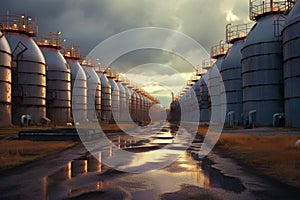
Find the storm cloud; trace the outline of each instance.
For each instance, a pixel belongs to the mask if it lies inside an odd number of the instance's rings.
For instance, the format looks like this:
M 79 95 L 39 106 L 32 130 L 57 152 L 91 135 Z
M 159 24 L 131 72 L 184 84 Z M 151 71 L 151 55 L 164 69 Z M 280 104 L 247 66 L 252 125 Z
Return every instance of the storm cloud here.
M 212 1 L 208 0 L 141 0 L 50 0 L 2 0 L 0 4 L 0 11 L 3 15 L 8 11 L 12 14 L 24 14 L 37 17 L 40 33 L 61 31 L 63 36 L 66 40 L 66 45 L 76 45 L 80 47 L 85 56 L 98 44 L 109 37 L 113 35 L 129 29 L 144 27 L 157 27 L 166 28 L 178 31 L 194 39 L 200 44 L 209 52 L 209 49 L 220 41 L 225 39 L 225 26 L 230 22 L 237 24 L 248 22 L 248 0 L 216 0 Z M 160 63 L 164 65 L 171 65 L 177 71 L 183 74 L 192 75 L 195 66 L 190 66 L 182 59 L 168 53 L 148 50 L 140 52 L 134 52 L 123 57 L 112 64 L 124 74 L 132 67 L 148 63 Z M 149 76 L 167 76 L 163 69 L 161 72 L 157 71 L 147 74 Z M 175 74 L 167 74 L 171 77 Z M 199 65 L 201 61 L 199 57 Z

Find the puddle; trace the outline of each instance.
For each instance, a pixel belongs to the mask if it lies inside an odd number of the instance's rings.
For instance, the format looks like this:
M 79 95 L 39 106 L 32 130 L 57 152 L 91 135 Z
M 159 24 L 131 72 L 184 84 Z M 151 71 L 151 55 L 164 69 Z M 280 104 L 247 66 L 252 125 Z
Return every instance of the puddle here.
M 174 163 L 167 167 L 153 171 L 141 174 L 119 173 L 118 171 L 110 169 L 104 165 L 95 158 L 89 155 L 70 161 L 67 165 L 48 177 L 44 177 L 42 181 L 46 199 L 61 199 L 74 197 L 86 193 L 104 191 L 108 188 L 121 188 L 131 193 L 134 199 L 148 198 L 156 197 L 163 193 L 174 192 L 179 190 L 182 185 L 192 185 L 204 188 L 217 188 L 239 193 L 246 189 L 238 178 L 226 176 L 216 169 L 212 167 L 213 163 L 208 159 L 198 160 L 196 154 L 200 147 L 201 143 L 201 139 L 196 139 L 189 149 L 182 154 Z M 132 138 L 118 136 L 111 141 L 119 148 L 130 148 L 135 149 L 134 145 L 136 141 Z M 149 148 L 149 152 L 136 153 L 136 157 L 132 157 L 132 165 L 136 165 L 144 162 L 145 163 L 153 160 L 152 157 L 153 149 Z M 159 145 L 163 144 L 174 143 L 174 140 L 167 137 L 172 135 L 170 132 L 162 133 L 166 136 L 161 138 L 162 134 L 158 134 L 158 138 L 154 138 L 150 143 Z M 149 155 L 146 160 L 141 161 L 139 155 Z M 176 152 L 175 146 L 174 149 L 164 150 L 168 153 L 172 153 Z M 102 155 L 100 151 L 97 155 L 101 162 Z M 109 171 L 109 174 L 103 173 Z

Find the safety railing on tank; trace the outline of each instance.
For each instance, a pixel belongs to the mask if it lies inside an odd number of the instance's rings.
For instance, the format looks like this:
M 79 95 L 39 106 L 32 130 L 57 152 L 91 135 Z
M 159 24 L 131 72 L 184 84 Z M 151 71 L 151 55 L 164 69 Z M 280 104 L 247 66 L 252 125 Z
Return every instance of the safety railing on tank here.
M 0 29 L 6 31 L 19 31 L 24 32 L 31 35 L 32 36 L 36 36 L 38 32 L 38 25 L 36 19 L 29 16 L 24 15 L 26 14 L 18 15 L 13 15 L 7 14 L 5 15 L 0 15 Z
M 249 0 L 249 10 L 250 8 L 249 15 L 250 19 L 254 21 L 258 20 L 260 16 L 261 16 L 267 13 L 277 13 L 275 12 L 281 13 L 286 11 L 292 8 L 296 1 L 297 0 Z
M 39 33 L 35 39 L 36 43 L 40 46 L 50 46 L 55 47 L 60 49 L 65 41 L 61 36 L 61 32 L 56 32 L 55 34 L 51 32 L 47 33 L 49 34 L 41 34 Z
M 62 53 L 65 57 L 70 58 L 76 59 L 78 60 L 82 58 L 82 55 L 79 47 L 75 46 L 72 46 L 68 47 L 64 46 L 62 49 Z
M 211 58 L 216 59 L 221 56 L 227 55 L 226 54 L 230 46 L 229 45 L 229 44 L 223 42 L 223 40 L 221 40 L 219 44 L 211 48 Z
M 210 69 L 215 61 L 214 59 L 208 58 L 210 59 L 206 59 L 202 61 L 202 69 L 206 70 Z
M 228 44 L 232 44 L 237 40 L 243 39 L 246 38 L 249 32 L 253 26 L 255 24 L 251 23 L 246 23 L 248 24 L 242 24 L 236 25 L 228 24 L 226 27 L 226 41 Z

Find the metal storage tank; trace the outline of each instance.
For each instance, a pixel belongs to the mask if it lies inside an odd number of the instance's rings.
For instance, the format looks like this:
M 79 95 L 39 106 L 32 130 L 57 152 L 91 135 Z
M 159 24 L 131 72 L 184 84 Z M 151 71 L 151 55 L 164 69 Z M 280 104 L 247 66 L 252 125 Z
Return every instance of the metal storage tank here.
M 226 104 L 223 103 L 222 106 L 227 106 L 227 110 L 225 122 L 226 126 L 231 126 L 238 125 L 243 123 L 242 117 L 243 111 L 243 106 L 242 83 L 242 75 L 241 77 L 242 69 L 241 61 L 242 57 L 241 50 L 244 46 L 245 39 L 252 26 L 252 22 L 251 24 L 244 24 L 232 26 L 233 25 L 227 25 L 226 29 L 226 33 L 227 43 L 232 45 L 228 51 L 221 66 L 221 70 L 220 71 L 225 88 L 221 91 L 221 95 L 226 95 Z
M 286 124 L 288 126 L 296 127 L 300 127 L 300 119 L 299 115 L 300 111 L 300 67 L 299 69 L 300 58 L 300 2 L 298 1 L 290 13 L 285 23 L 283 31 L 283 59 L 284 89 Z
M 111 122 L 112 118 L 112 103 L 111 86 L 109 80 L 108 80 L 106 72 L 103 72 L 99 70 L 97 70 L 98 77 L 100 78 L 101 84 L 101 119 L 106 122 Z
M 101 84 L 100 79 L 98 75 L 95 70 L 95 64 L 91 63 L 93 62 L 87 58 L 85 59 L 87 60 L 83 60 L 81 64 L 87 78 L 87 103 L 88 101 L 87 110 L 87 116 L 89 121 L 98 121 L 98 119 L 101 119 Z
M 116 77 L 113 72 L 110 71 L 108 74 L 108 79 L 110 83 L 111 87 L 111 92 L 112 98 L 111 96 L 112 102 L 112 116 L 115 121 L 119 121 L 120 117 L 120 92 L 119 88 L 117 84 L 114 80 Z
M 86 122 L 87 120 L 87 79 L 84 71 L 79 63 L 79 59 L 81 58 L 81 54 L 78 47 L 73 46 L 68 49 L 65 48 L 66 52 L 64 52 L 64 56 L 66 60 L 70 67 L 71 77 L 71 85 L 72 103 L 71 108 L 72 106 L 72 110 L 71 112 L 74 123 L 81 122 Z
M 132 101 L 131 94 L 131 90 L 127 87 L 128 85 L 128 83 L 125 79 L 123 82 L 122 80 L 122 85 L 123 85 L 126 92 L 126 97 L 125 108 L 126 109 L 122 110 L 122 114 L 125 121 L 132 121 L 130 113 L 131 109 L 131 99 Z
M 126 121 L 127 117 L 126 116 L 126 110 L 127 108 L 126 103 L 127 105 L 126 97 L 127 99 L 126 95 L 126 91 L 125 86 L 124 87 L 122 83 L 121 83 L 119 79 L 115 80 L 117 81 L 117 85 L 119 89 L 120 99 L 119 103 L 120 102 L 119 106 L 120 104 L 119 111 L 119 121 L 122 122 Z
M 131 99 L 130 114 L 133 121 L 136 122 L 137 120 L 137 115 L 136 111 L 137 103 L 137 98 L 138 98 L 136 93 L 133 89 L 133 87 L 129 85 L 130 86 L 128 86 L 131 92 Z
M 45 60 L 41 51 L 32 38 L 37 32 L 37 25 L 36 20 L 33 19 L 24 15 L 5 15 L 1 20 L 3 32 L 10 46 L 13 55 L 12 72 L 12 120 L 14 124 L 22 124 L 21 119 L 24 123 L 29 120 L 33 124 L 38 124 L 42 122 L 47 123 L 48 119 L 46 117 L 46 67 Z
M 12 96 L 11 87 L 12 83 L 11 76 L 11 63 L 12 57 L 10 48 L 8 43 L 3 33 L 1 31 L 0 34 L 0 109 L 1 113 L 0 120 L 0 127 L 6 126 L 10 126 L 12 124 L 11 117 L 11 111 L 12 107 L 11 102 L 11 94 Z
M 221 121 L 221 115 L 220 114 L 223 109 L 221 109 L 221 98 L 220 94 L 221 90 L 220 84 L 222 80 L 221 79 L 220 72 L 221 66 L 223 62 L 228 49 L 228 45 L 227 45 L 222 41 L 220 41 L 220 43 L 212 48 L 211 51 L 211 58 L 216 60 L 212 67 L 209 71 L 208 82 L 208 87 L 210 95 L 211 104 L 210 105 L 211 121 L 214 123 L 220 123 Z M 215 112 L 212 112 L 212 109 L 215 109 Z
M 252 126 L 256 125 L 263 126 L 273 125 L 273 114 L 284 112 L 283 103 L 283 84 L 282 61 L 282 41 L 280 36 L 281 26 L 274 26 L 278 21 L 279 19 L 284 20 L 284 18 L 281 18 L 281 14 L 291 6 L 291 1 L 285 0 L 280 0 L 276 1 L 270 0 L 261 1 L 255 0 L 250 0 L 250 19 L 257 22 L 256 24 L 248 34 L 246 41 L 242 50 L 242 70 L 243 92 L 243 109 L 245 124 Z
M 53 33 L 45 34 L 39 34 L 36 41 L 42 52 L 46 61 L 47 68 L 46 75 L 46 103 L 47 107 L 46 114 L 48 118 L 50 118 L 53 123 L 58 124 L 65 124 L 72 121 L 71 116 L 71 79 L 70 68 L 60 51 L 62 47 L 62 39 L 59 32 L 53 35 Z
M 208 82 L 209 72 L 211 68 L 212 64 L 212 60 L 210 59 L 206 60 L 205 59 L 202 63 L 202 69 L 207 70 L 207 72 L 203 75 L 201 77 L 199 81 L 200 81 L 200 122 L 206 122 L 210 121 L 210 113 L 209 109 L 210 105 L 210 99 L 208 89 L 208 85 L 207 87 Z

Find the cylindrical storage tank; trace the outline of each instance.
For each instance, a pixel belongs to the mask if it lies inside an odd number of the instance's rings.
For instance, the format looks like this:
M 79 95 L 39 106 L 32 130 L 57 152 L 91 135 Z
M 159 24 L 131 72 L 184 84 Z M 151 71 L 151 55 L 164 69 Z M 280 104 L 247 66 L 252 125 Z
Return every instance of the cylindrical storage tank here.
M 84 71 L 82 67 L 79 63 L 78 61 L 80 58 L 80 54 L 79 49 L 75 47 L 71 47 L 69 51 L 65 52 L 64 56 L 66 60 L 70 67 L 71 77 L 71 86 L 72 102 L 71 106 L 72 108 L 71 112 L 74 123 L 86 122 L 87 120 L 87 79 Z
M 112 118 L 112 99 L 111 86 L 109 81 L 106 75 L 106 73 L 103 73 L 99 71 L 97 71 L 97 73 L 100 79 L 101 83 L 101 119 L 106 122 L 111 122 Z
M 228 51 L 221 66 L 221 70 L 220 71 L 224 85 L 224 90 L 221 91 L 221 95 L 226 95 L 226 104 L 222 103 L 224 107 L 227 106 L 227 111 L 226 115 L 225 124 L 228 126 L 238 125 L 243 123 L 242 117 L 243 113 L 243 105 L 242 82 L 242 68 L 241 61 L 242 57 L 241 50 L 244 46 L 245 39 L 249 31 L 253 24 L 242 24 L 240 25 L 232 26 L 228 26 L 226 31 L 227 35 L 227 43 L 232 44 L 231 48 Z
M 46 66 L 44 56 L 39 48 L 32 38 L 37 32 L 37 23 L 30 18 L 23 15 L 19 15 L 15 16 L 6 16 L 1 20 L 2 22 L 3 31 L 13 53 L 12 72 L 12 119 L 14 124 L 18 125 L 27 123 L 24 121 L 31 121 L 32 124 L 38 124 L 46 121 Z M 29 117 L 24 115 L 29 115 Z
M 101 84 L 100 79 L 94 68 L 94 67 L 90 61 L 84 60 L 81 65 L 82 65 L 83 69 L 85 72 L 87 79 L 87 103 L 88 101 L 87 109 L 87 115 L 88 119 L 90 122 L 94 121 L 98 121 L 98 119 L 101 119 Z
M 226 125 L 229 125 L 228 113 L 234 112 L 234 121 L 236 125 L 242 123 L 242 119 L 241 119 L 243 111 L 242 80 L 241 74 L 242 70 L 241 61 L 242 56 L 240 51 L 244 44 L 244 40 L 239 40 L 234 42 L 233 46 L 229 49 L 227 54 L 221 66 L 221 74 L 224 85 L 222 92 L 221 90 L 221 95 L 226 95 L 226 105 L 223 101 L 221 106 L 227 107 L 226 119 L 225 120 Z
M 221 108 L 221 98 L 220 94 L 221 88 L 220 86 L 221 82 L 220 69 L 226 53 L 229 47 L 222 43 L 220 43 L 220 44 L 212 48 L 211 53 L 211 57 L 216 60 L 212 67 L 209 71 L 208 84 L 208 91 L 209 89 L 211 103 L 209 108 L 210 110 L 211 116 L 211 120 L 213 123 L 217 123 L 217 124 L 221 122 L 221 116 L 223 116 L 224 115 L 220 115 L 222 109 Z
M 130 114 L 133 121 L 136 122 L 137 120 L 137 115 L 136 111 L 137 105 L 137 93 L 131 88 L 130 87 L 131 93 L 131 99 Z
M 110 77 L 109 80 L 111 87 L 112 93 L 111 91 L 112 98 L 111 96 L 112 100 L 112 114 L 113 120 L 118 121 L 119 121 L 120 117 L 120 92 L 119 88 L 117 84 L 113 79 L 114 78 Z
M 130 88 L 127 87 L 127 83 L 123 83 L 122 85 L 123 85 L 126 92 L 126 99 L 125 110 L 121 112 L 124 114 L 124 120 L 127 121 L 132 121 L 131 116 L 131 105 L 132 101 L 131 92 Z
M 200 85 L 201 83 L 200 78 L 195 84 L 193 87 L 195 94 L 197 99 L 199 112 L 200 116 L 199 115 L 199 120 L 200 122 L 201 115 L 201 111 L 200 106 L 201 100 L 200 89 Z
M 120 81 L 119 82 L 118 80 L 117 85 L 119 89 L 120 99 L 119 103 L 120 101 L 119 114 L 119 122 L 123 122 L 126 121 L 127 117 L 126 116 L 126 110 L 127 108 L 126 103 L 127 105 L 126 98 L 126 92 L 125 85 L 124 87 Z
M 12 57 L 10 48 L 8 43 L 4 35 L 0 32 L 0 109 L 1 113 L 0 118 L 0 127 L 6 126 L 10 126 L 12 123 L 11 118 L 11 111 L 12 107 L 11 102 L 11 94 L 12 96 L 11 87 L 12 83 L 11 76 L 11 63 Z
M 51 121 L 56 124 L 64 125 L 67 123 L 72 121 L 71 116 L 71 75 L 69 66 L 60 51 L 61 47 L 61 39 L 57 33 L 54 40 L 52 33 L 48 35 L 39 35 L 36 39 L 37 43 L 41 50 L 44 56 L 46 63 L 47 67 L 46 78 L 46 103 L 47 107 L 46 114 Z
M 285 105 L 286 123 L 287 126 L 296 127 L 300 127 L 300 119 L 299 115 L 300 111 L 300 67 L 299 69 L 300 58 L 300 2 L 298 1 L 290 13 L 285 23 L 283 31 L 283 58 L 284 90 Z
M 276 1 L 276 5 L 272 0 L 262 2 L 251 0 L 250 3 L 250 18 L 257 21 L 256 24 L 248 34 L 246 41 L 242 50 L 242 66 L 243 98 L 243 112 L 245 123 L 251 125 L 268 126 L 273 124 L 273 115 L 277 113 L 284 113 L 283 102 L 283 83 L 282 60 L 282 41 L 280 37 L 281 26 L 276 26 L 278 20 L 285 20 L 280 15 L 288 8 L 286 7 L 290 2 L 286 0 Z M 277 5 L 281 5 L 281 3 L 284 7 L 278 11 Z M 258 11 L 257 8 L 263 9 Z M 266 4 L 269 8 L 265 7 Z
M 210 120 L 209 107 L 209 94 L 207 85 L 208 81 L 208 73 L 210 72 L 208 72 L 200 78 L 200 112 L 200 122 L 208 122 Z M 206 83 L 205 81 L 206 79 Z

